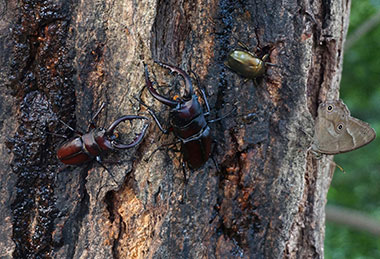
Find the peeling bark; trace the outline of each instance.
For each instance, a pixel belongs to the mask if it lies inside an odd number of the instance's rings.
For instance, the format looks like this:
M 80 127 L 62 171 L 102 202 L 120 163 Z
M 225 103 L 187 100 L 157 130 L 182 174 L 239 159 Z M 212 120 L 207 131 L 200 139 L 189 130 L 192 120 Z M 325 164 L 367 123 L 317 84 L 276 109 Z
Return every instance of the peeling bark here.
M 1 216 L 0 254 L 6 258 L 44 257 L 54 258 L 323 258 L 324 220 L 324 206 L 334 167 L 329 156 L 318 160 L 308 150 L 311 144 L 317 105 L 325 99 L 337 99 L 342 66 L 343 45 L 347 30 L 350 1 L 224 1 L 156 1 L 152 0 L 132 1 L 11 1 L 0 4 L 1 82 L 0 98 L 2 178 Z M 185 170 L 188 180 L 185 184 L 180 153 L 163 149 L 150 156 L 162 144 L 175 142 L 174 135 L 164 136 L 152 122 L 143 144 L 130 150 L 105 154 L 104 160 L 120 163 L 104 163 L 114 176 L 116 183 L 106 171 L 95 163 L 74 167 L 62 166 L 54 155 L 62 139 L 56 134 L 73 135 L 60 121 L 82 131 L 86 129 L 93 112 L 105 101 L 106 107 L 97 120 L 97 126 L 107 126 L 120 115 L 148 113 L 133 97 L 140 98 L 155 110 L 163 121 L 168 121 L 168 109 L 155 101 L 144 88 L 143 62 L 148 65 L 154 79 L 160 83 L 159 91 L 170 97 L 180 92 L 181 81 L 154 63 L 155 59 L 178 66 L 189 72 L 194 71 L 199 77 L 199 84 L 206 89 L 212 111 L 210 118 L 221 117 L 236 108 L 233 115 L 210 125 L 215 142 L 212 158 L 200 170 Z M 278 66 L 268 68 L 265 76 L 255 85 L 226 68 L 223 63 L 229 51 L 239 47 L 238 40 L 250 47 L 257 55 L 270 54 L 270 61 Z M 139 124 L 122 128 L 123 132 L 139 132 Z

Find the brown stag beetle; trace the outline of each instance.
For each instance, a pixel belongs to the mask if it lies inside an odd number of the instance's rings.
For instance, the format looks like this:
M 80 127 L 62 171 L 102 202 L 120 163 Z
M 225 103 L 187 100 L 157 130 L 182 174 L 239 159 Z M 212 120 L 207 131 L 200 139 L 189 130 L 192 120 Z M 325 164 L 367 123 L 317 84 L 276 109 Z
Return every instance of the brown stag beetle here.
M 244 50 L 234 50 L 229 53 L 225 64 L 228 68 L 232 70 L 238 74 L 249 79 L 253 79 L 255 81 L 255 85 L 257 85 L 256 78 L 261 76 L 265 74 L 266 68 L 268 66 L 276 66 L 278 65 L 267 62 L 268 58 L 269 58 L 269 54 L 265 54 L 262 58 L 257 57 L 256 55 L 248 51 L 248 47 L 243 44 L 239 42 L 239 45 L 243 47 Z
M 57 158 L 63 163 L 69 165 L 77 165 L 82 164 L 96 158 L 96 161 L 105 168 L 101 162 L 100 156 L 103 152 L 111 150 L 122 150 L 131 148 L 137 145 L 142 141 L 149 124 L 150 123 L 145 124 L 141 133 L 137 135 L 133 142 L 129 144 L 121 144 L 116 141 L 117 136 L 114 132 L 115 128 L 121 123 L 128 120 L 140 119 L 148 121 L 148 118 L 143 116 L 127 115 L 121 117 L 115 120 L 108 128 L 109 129 L 96 128 L 94 122 L 93 122 L 103 108 L 104 106 L 104 102 L 91 120 L 87 133 L 83 134 L 73 129 L 65 123 L 64 124 L 78 135 L 64 142 L 57 150 Z
M 145 64 L 145 77 L 146 85 L 151 95 L 160 102 L 170 107 L 171 109 L 169 115 L 170 125 L 170 129 L 164 129 L 154 112 L 145 104 L 140 100 L 139 102 L 146 107 L 161 131 L 165 134 L 173 132 L 179 140 L 175 143 L 181 142 L 181 151 L 188 166 L 192 169 L 197 169 L 204 165 L 209 158 L 211 153 L 212 140 L 208 123 L 217 121 L 223 118 L 206 121 L 205 115 L 206 116 L 210 114 L 210 110 L 206 95 L 203 89 L 199 89 L 202 95 L 203 100 L 207 110 L 204 113 L 201 105 L 198 100 L 198 96 L 194 92 L 191 80 L 188 74 L 181 69 L 173 66 L 156 61 L 161 66 L 168 69 L 172 72 L 175 72 L 182 76 L 185 82 L 185 96 L 171 100 L 159 94 L 153 86 L 149 78 L 149 74 L 147 66 Z

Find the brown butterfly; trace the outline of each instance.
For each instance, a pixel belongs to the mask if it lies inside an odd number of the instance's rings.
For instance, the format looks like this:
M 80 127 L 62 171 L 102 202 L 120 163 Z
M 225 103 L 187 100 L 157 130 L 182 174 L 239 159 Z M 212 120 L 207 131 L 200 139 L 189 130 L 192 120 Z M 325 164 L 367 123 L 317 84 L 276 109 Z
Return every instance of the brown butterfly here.
M 371 128 L 369 124 L 351 116 L 347 107 L 342 100 L 336 100 L 334 101 L 328 101 L 319 105 L 318 110 L 318 115 L 316 119 L 314 138 L 314 141 L 312 146 L 312 150 L 320 153 L 332 155 L 351 151 L 359 148 L 369 143 L 375 139 L 376 134 L 373 128 Z

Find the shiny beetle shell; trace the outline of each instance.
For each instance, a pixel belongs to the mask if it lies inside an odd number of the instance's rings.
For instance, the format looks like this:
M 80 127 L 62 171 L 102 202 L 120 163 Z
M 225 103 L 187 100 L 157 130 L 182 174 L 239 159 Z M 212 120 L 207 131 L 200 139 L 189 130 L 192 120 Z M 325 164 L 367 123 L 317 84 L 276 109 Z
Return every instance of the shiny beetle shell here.
M 169 115 L 170 123 L 170 130 L 164 130 L 156 115 L 150 110 L 148 110 L 163 133 L 168 134 L 171 130 L 179 140 L 180 138 L 182 152 L 185 160 L 190 168 L 197 169 L 204 165 L 209 158 L 211 154 L 212 138 L 210 133 L 210 129 L 207 123 L 202 107 L 198 101 L 198 97 L 194 92 L 189 75 L 179 68 L 159 62 L 156 62 L 161 66 L 179 74 L 185 79 L 186 96 L 172 100 L 161 95 L 157 92 L 150 81 L 147 66 L 145 66 L 145 78 L 147 87 L 151 95 L 157 100 L 171 108 Z M 203 98 L 208 107 L 207 99 L 204 94 Z M 209 114 L 209 109 L 206 113 Z
M 70 165 L 78 165 L 87 162 L 93 158 L 87 154 L 83 151 L 83 143 L 82 138 L 78 136 L 78 137 L 73 138 L 63 143 L 57 151 L 57 157 L 62 163 Z
M 131 144 L 125 144 L 117 143 L 114 139 L 114 129 L 121 123 L 128 120 L 139 119 L 148 120 L 145 116 L 125 115 L 116 120 L 109 126 L 107 130 L 100 128 L 94 129 L 82 135 L 77 136 L 66 141 L 57 149 L 57 158 L 63 163 L 69 165 L 79 165 L 89 161 L 96 157 L 99 162 L 100 156 L 104 151 L 115 150 L 122 150 L 134 147 L 142 141 L 149 124 L 145 124 L 141 133 L 140 132 Z M 100 110 L 96 113 L 98 114 Z
M 261 76 L 265 73 L 266 65 L 266 60 L 270 56 L 266 55 L 261 59 L 249 52 L 240 50 L 232 50 L 229 54 L 227 59 L 225 63 L 226 66 L 240 75 L 252 79 Z

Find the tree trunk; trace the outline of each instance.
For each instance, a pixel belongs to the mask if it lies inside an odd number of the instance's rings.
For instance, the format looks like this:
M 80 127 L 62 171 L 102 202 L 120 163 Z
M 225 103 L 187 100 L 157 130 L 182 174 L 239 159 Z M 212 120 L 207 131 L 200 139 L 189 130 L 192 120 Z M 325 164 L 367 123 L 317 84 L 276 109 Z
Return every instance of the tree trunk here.
M 308 151 L 312 141 L 314 120 L 318 104 L 328 98 L 337 99 L 342 66 L 343 44 L 347 30 L 350 1 L 221 1 L 156 1 L 152 0 L 130 1 L 25 1 L 8 0 L 0 3 L 1 31 L 0 111 L 2 175 L 0 255 L 5 258 L 208 258 L 323 258 L 324 222 L 324 206 L 334 167 L 330 156 L 318 160 Z M 138 147 L 101 156 L 112 176 L 95 162 L 76 167 L 60 164 L 55 155 L 62 138 L 57 134 L 74 135 L 61 121 L 81 131 L 85 131 L 93 114 L 103 101 L 107 105 L 97 118 L 97 126 L 107 126 L 123 114 L 147 114 L 146 109 L 133 98 L 140 98 L 154 110 L 167 127 L 169 109 L 154 99 L 145 88 L 143 62 L 147 64 L 151 77 L 162 85 L 179 82 L 152 61 L 158 60 L 180 67 L 189 73 L 193 70 L 199 77 L 199 85 L 205 88 L 211 108 L 211 119 L 230 115 L 210 125 L 214 141 L 212 158 L 199 171 L 185 168 L 186 182 L 180 153 L 161 148 L 152 155 L 159 146 L 177 141 L 173 135 L 164 136 L 153 121 L 144 140 Z M 269 61 L 277 65 L 267 68 L 266 74 L 255 82 L 246 80 L 227 68 L 223 63 L 230 51 L 239 47 L 239 40 L 259 55 L 270 54 Z M 157 87 L 162 92 L 174 97 L 176 87 Z M 135 133 L 141 131 L 141 125 L 135 124 L 120 131 Z

